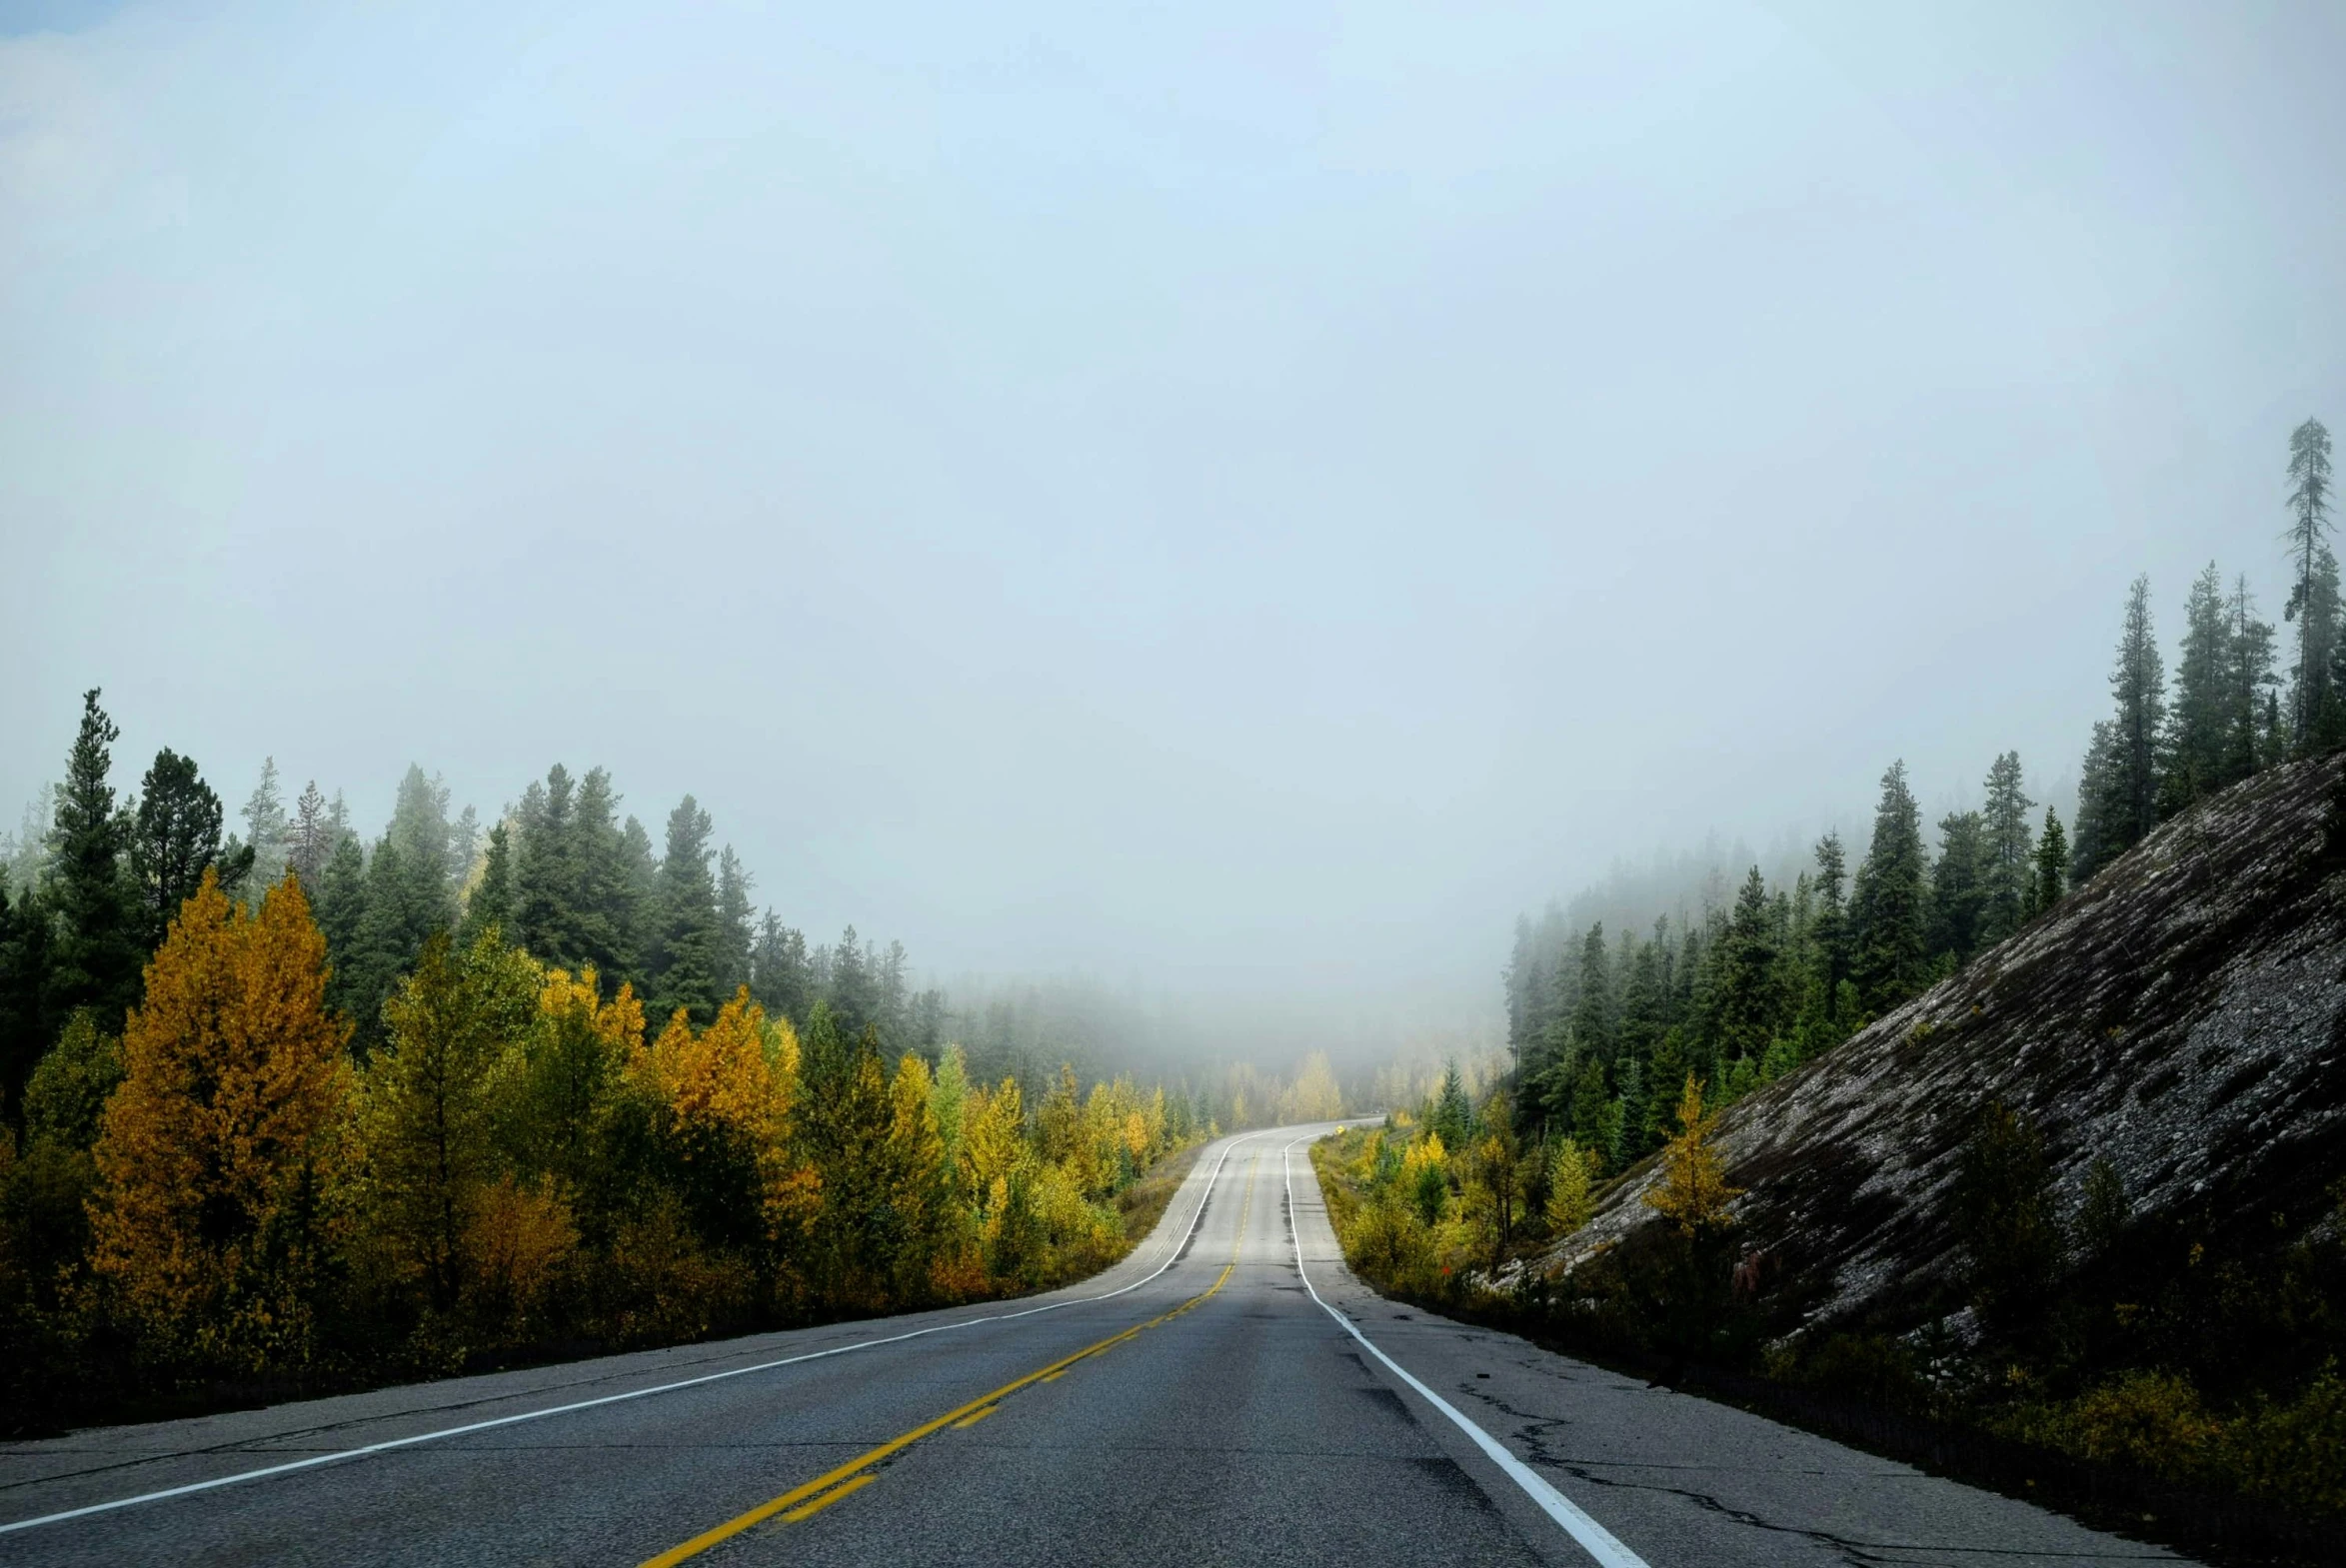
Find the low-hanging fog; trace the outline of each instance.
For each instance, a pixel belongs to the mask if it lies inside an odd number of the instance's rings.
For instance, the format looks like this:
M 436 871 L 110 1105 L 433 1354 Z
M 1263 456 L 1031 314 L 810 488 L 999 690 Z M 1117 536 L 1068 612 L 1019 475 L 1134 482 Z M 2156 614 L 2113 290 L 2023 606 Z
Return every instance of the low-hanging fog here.
M 2214 557 L 2279 613 L 2287 432 L 2346 410 L 2346 12 L 2333 5 L 1966 5 L 1935 21 L 1827 5 L 975 7 L 88 5 L 42 0 L 0 15 L 0 821 L 59 773 L 85 687 L 104 686 L 124 787 L 163 744 L 193 754 L 234 809 L 262 764 L 343 790 L 371 836 L 412 760 L 490 817 L 554 761 L 605 766 L 650 825 L 693 790 L 791 924 L 901 937 L 932 978 L 1087 975 L 1228 1037 L 1357 1039 L 1489 1024 L 1515 913 L 1711 833 L 1758 848 L 1863 820 L 1882 767 L 1903 756 L 1932 819 L 2010 747 L 2064 812 L 2131 577 L 2148 571 L 2170 640 L 2188 577 Z

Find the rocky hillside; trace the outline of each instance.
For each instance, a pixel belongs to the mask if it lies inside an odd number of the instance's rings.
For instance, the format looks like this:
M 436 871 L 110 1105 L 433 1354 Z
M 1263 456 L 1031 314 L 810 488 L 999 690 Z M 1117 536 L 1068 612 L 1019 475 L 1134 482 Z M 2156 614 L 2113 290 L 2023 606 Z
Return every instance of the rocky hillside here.
M 2161 828 L 2044 918 L 1816 1061 L 1731 1107 L 1719 1122 L 1743 1248 L 1767 1254 L 1767 1269 L 1807 1305 L 1807 1321 L 1894 1320 L 1924 1303 L 1959 1264 L 1949 1200 L 1960 1148 L 1982 1103 L 1998 1098 L 2041 1128 L 2063 1192 L 2074 1200 L 2089 1161 L 2102 1154 L 2114 1161 L 2136 1214 L 2189 1209 L 2214 1226 L 2263 1225 L 2287 1242 L 2336 1211 L 2327 1188 L 2346 1171 L 2346 880 L 2324 852 L 2340 762 L 2291 764 L 2258 776 Z M 1650 1161 L 1609 1192 L 1593 1221 L 1537 1266 L 1571 1266 L 1655 1220 L 1638 1198 L 1654 1176 Z

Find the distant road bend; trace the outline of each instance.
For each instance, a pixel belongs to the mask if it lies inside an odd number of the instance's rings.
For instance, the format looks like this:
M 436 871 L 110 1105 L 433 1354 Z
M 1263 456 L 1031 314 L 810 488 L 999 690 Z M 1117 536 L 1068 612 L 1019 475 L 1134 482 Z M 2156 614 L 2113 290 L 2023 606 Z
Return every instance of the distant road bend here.
M 1155 1234 L 1114 1270 L 1051 1296 L 776 1334 L 0 1447 L 0 1563 L 791 1564 L 1601 1564 L 1608 1568 L 1735 1564 L 2105 1564 L 2178 1558 L 1786 1428 L 1381 1300 L 1344 1270 L 1305 1153 L 1317 1125 L 1228 1137 L 1206 1148 Z

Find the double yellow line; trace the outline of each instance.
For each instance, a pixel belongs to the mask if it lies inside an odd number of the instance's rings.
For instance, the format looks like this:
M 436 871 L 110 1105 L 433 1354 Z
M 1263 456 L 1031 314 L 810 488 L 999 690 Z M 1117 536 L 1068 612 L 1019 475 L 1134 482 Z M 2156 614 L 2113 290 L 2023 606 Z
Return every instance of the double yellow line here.
M 787 1492 L 646 1561 L 641 1568 L 671 1568 L 779 1514 L 786 1524 L 803 1521 L 879 1478 L 870 1469 L 946 1427 L 971 1427 L 995 1412 L 998 1401 L 1031 1386 L 1058 1379 L 1077 1364 L 1188 1312 L 1216 1294 L 1232 1274 L 1242 1242 L 1256 1171 L 1250 1160 L 1232 1256 L 1211 1286 L 1167 1312 L 1126 1329 L 928 1421 Z

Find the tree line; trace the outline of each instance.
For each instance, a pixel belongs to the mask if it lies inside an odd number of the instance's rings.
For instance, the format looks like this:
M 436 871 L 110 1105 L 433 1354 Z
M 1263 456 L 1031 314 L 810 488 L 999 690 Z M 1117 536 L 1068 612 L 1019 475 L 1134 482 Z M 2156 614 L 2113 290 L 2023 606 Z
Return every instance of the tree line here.
M 1995 757 L 1983 779 L 1983 805 L 1942 817 L 1934 856 L 1903 762 L 1884 773 L 1870 838 L 1854 869 L 1836 832 L 1814 845 L 1812 866 L 1772 888 L 1754 865 L 1730 903 L 1677 923 L 1658 918 L 1649 932 L 1569 928 L 1553 907 L 1540 921 L 1519 917 L 1505 980 L 1514 1113 L 1549 1139 L 1567 1137 L 1615 1171 L 1663 1145 L 1689 1075 L 1721 1106 L 1790 1070 L 2022 928 L 2168 818 L 2264 768 L 2346 747 L 2346 649 L 2332 536 L 2332 441 L 2317 419 L 2292 432 L 2287 470 L 2287 636 L 2260 617 L 2246 581 L 2210 566 L 2191 584 L 2171 682 L 2156 637 L 2147 578 L 2129 587 L 2110 684 L 2113 714 L 2095 725 L 2083 762 L 2072 825 L 2048 805 L 2038 820 L 2017 752 Z
M 689 795 L 670 815 L 661 855 L 599 768 L 576 780 L 558 765 L 486 832 L 419 769 L 409 769 L 384 834 L 368 844 L 313 784 L 286 812 L 269 766 L 236 833 L 193 762 L 166 748 L 127 799 L 110 781 L 118 730 L 91 691 L 27 885 L 0 878 L 0 1376 L 20 1422 L 127 1409 L 228 1384 L 333 1386 L 586 1347 L 631 1345 L 1043 1288 L 1119 1256 L 1171 1187 L 1147 1179 L 1167 1156 L 1228 1125 L 1341 1108 L 1324 1056 L 1285 1081 L 1238 1063 L 1204 1088 L 1053 1072 L 989 1077 L 956 1041 L 942 992 L 914 990 L 903 945 L 818 945 L 750 904 L 750 877 Z

